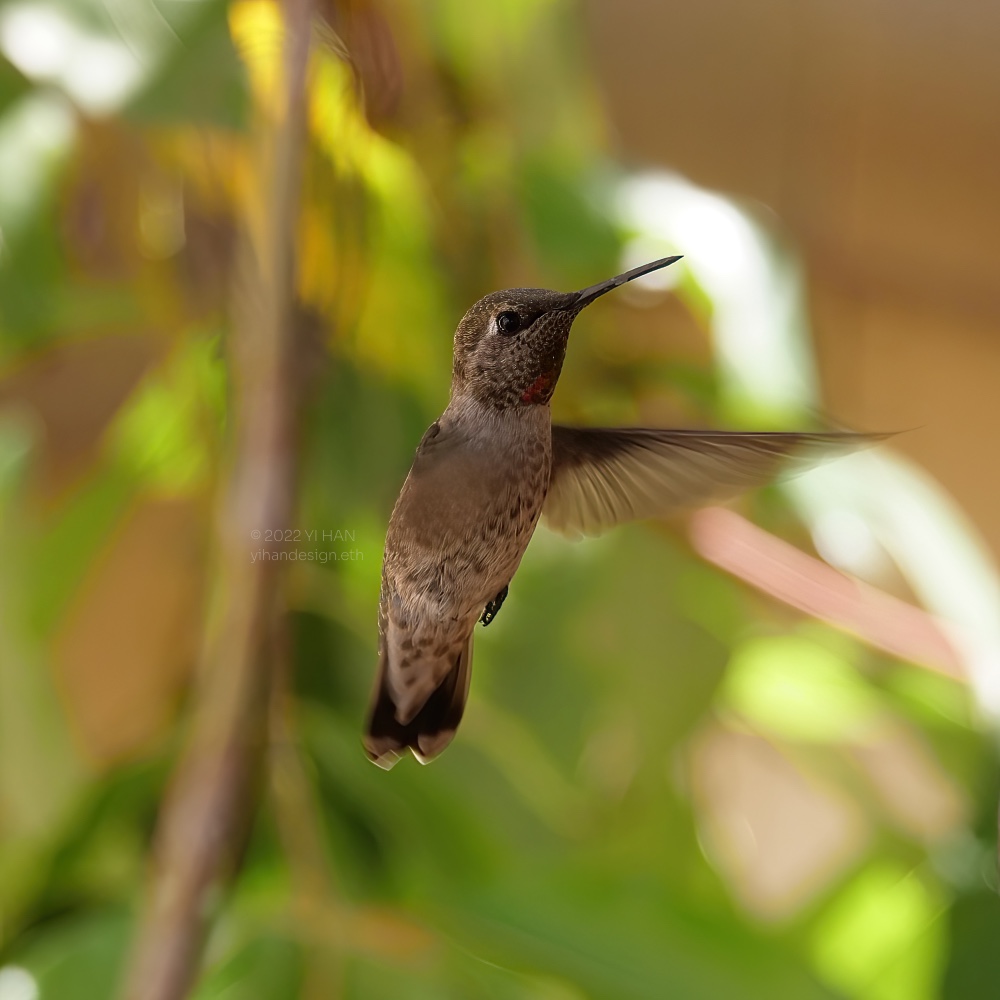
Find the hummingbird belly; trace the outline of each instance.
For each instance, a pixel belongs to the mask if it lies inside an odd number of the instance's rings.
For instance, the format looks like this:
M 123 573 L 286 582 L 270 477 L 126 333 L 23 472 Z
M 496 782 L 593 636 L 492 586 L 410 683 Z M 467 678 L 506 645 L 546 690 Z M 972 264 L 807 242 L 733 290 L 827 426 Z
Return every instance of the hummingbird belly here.
M 543 433 L 531 433 L 535 427 L 501 426 L 497 433 L 472 436 L 443 432 L 425 437 L 392 515 L 387 536 L 384 575 L 390 615 L 414 626 L 421 622 L 473 626 L 485 606 L 510 581 L 533 534 L 548 487 L 551 459 L 551 436 L 546 415 Z

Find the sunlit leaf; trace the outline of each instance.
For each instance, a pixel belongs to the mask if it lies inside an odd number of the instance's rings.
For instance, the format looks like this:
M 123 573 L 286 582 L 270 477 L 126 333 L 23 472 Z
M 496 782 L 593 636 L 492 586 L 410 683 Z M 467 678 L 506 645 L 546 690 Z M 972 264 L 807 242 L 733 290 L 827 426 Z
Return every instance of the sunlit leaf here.
M 888 865 L 872 865 L 847 886 L 823 915 L 814 931 L 813 947 L 819 969 L 829 982 L 859 1000 L 930 1000 L 938 995 L 937 988 L 945 945 L 945 927 L 940 917 L 944 901 L 933 893 L 914 872 L 910 874 Z
M 850 666 L 830 651 L 808 640 L 791 636 L 751 639 L 737 647 L 730 662 L 723 691 L 725 703 L 768 731 L 790 739 L 812 741 L 839 741 L 860 739 L 878 723 L 881 713 L 878 696 Z

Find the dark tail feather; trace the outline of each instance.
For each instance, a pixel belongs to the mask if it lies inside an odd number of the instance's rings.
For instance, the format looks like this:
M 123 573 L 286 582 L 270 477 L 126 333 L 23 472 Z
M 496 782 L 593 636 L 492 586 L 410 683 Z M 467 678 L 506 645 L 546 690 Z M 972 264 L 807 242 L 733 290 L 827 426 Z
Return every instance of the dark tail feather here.
M 471 673 L 472 636 L 449 673 L 413 718 L 403 725 L 396 718 L 396 710 L 386 683 L 385 651 L 381 653 L 376 693 L 363 742 L 370 759 L 383 769 L 390 769 L 409 748 L 420 763 L 426 764 L 443 751 L 453 738 L 464 711 Z

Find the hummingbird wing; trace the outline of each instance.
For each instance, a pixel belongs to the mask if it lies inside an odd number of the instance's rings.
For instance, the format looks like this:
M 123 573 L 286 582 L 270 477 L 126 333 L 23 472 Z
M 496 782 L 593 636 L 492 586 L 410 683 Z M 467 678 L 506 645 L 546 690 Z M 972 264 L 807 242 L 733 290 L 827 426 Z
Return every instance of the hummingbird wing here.
M 553 425 L 552 475 L 543 513 L 549 528 L 571 537 L 599 534 L 620 523 L 663 516 L 673 509 L 723 501 L 772 480 L 777 474 L 794 474 L 820 462 L 886 439 L 887 434 L 716 431 L 631 428 L 583 428 Z

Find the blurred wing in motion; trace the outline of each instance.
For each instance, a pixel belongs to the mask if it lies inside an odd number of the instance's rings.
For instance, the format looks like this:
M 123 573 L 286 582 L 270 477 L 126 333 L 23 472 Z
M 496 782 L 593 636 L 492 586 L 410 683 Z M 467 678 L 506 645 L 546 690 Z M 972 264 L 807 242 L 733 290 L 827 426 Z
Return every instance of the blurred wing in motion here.
M 886 434 L 778 432 L 740 432 L 630 428 L 581 428 L 553 425 L 553 477 L 543 511 L 549 528 L 571 537 L 599 534 L 620 523 L 663 516 L 674 509 L 720 502 L 781 476 L 796 474 L 816 464 L 886 439 Z

